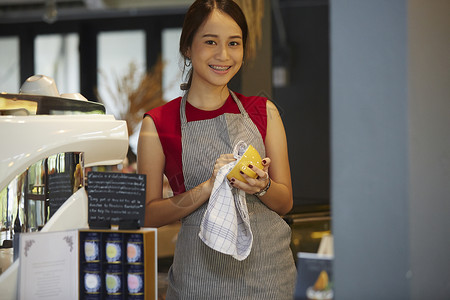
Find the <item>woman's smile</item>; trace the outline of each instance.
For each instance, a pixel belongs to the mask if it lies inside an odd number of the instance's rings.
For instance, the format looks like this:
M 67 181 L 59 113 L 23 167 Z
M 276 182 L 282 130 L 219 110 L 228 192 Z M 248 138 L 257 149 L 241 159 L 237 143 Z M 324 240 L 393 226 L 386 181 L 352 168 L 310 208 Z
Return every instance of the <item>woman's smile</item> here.
M 211 68 L 215 71 L 221 73 L 226 73 L 226 71 L 228 71 L 231 67 L 232 66 L 227 66 L 213 65 L 209 65 L 210 69 Z

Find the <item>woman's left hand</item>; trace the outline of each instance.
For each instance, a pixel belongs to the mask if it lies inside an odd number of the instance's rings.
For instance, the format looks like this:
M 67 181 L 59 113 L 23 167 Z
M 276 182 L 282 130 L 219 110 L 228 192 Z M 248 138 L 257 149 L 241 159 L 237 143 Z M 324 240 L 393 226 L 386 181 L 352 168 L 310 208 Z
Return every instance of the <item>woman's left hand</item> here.
M 259 192 L 265 188 L 269 183 L 269 174 L 268 172 L 271 161 L 270 158 L 267 157 L 262 160 L 263 170 L 251 165 L 247 166 L 257 174 L 257 178 L 252 178 L 248 176 L 241 171 L 241 175 L 246 179 L 247 183 L 233 178 L 231 179 L 230 183 L 233 187 L 238 188 L 249 194 L 254 194 Z

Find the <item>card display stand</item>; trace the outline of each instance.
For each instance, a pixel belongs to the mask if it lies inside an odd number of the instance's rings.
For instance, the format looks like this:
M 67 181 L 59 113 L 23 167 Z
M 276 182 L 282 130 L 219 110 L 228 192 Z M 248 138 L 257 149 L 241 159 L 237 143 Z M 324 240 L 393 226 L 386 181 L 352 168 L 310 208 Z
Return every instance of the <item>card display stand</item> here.
M 156 229 L 149 228 L 137 230 L 79 230 L 79 298 L 87 300 L 107 299 L 118 300 L 126 299 L 135 300 L 141 300 L 157 299 L 157 276 Z
M 298 258 L 297 263 L 297 268 L 298 272 L 294 300 L 310 300 L 314 299 L 329 300 L 334 300 L 333 281 L 333 256 L 315 253 L 310 253 L 300 252 L 296 254 Z

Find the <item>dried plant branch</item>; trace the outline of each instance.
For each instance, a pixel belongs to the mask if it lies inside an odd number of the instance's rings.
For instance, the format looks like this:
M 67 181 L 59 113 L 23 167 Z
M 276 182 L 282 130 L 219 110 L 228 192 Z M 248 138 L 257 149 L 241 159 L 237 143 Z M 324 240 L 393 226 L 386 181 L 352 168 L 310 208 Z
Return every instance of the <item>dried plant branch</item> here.
M 240 6 L 246 17 L 248 25 L 249 32 L 247 44 L 247 58 L 252 59 L 256 55 L 257 49 L 261 46 L 263 32 L 262 31 L 262 20 L 264 16 L 264 0 L 235 0 L 238 5 Z
M 163 63 L 159 58 L 155 65 L 147 72 L 142 75 L 139 75 L 138 69 L 135 63 L 130 63 L 127 73 L 121 77 L 116 75 L 113 77 L 114 86 L 107 85 L 105 88 L 111 103 L 109 104 L 104 101 L 97 91 L 97 96 L 100 102 L 106 106 L 111 105 L 119 111 L 119 113 L 116 118 L 126 121 L 129 137 L 133 134 L 142 120 L 144 113 L 165 103 L 162 97 L 162 79 Z M 100 75 L 107 81 L 107 76 L 101 71 Z

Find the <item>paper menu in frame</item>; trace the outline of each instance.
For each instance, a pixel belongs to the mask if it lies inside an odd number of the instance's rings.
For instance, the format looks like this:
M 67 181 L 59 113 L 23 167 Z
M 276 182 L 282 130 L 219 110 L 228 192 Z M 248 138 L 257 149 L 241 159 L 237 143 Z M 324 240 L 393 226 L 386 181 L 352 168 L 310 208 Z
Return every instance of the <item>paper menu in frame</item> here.
M 24 233 L 20 234 L 20 248 L 19 255 L 20 259 L 19 276 L 19 299 L 44 299 L 48 300 L 55 299 L 78 299 L 78 230 L 68 230 L 70 231 Z

